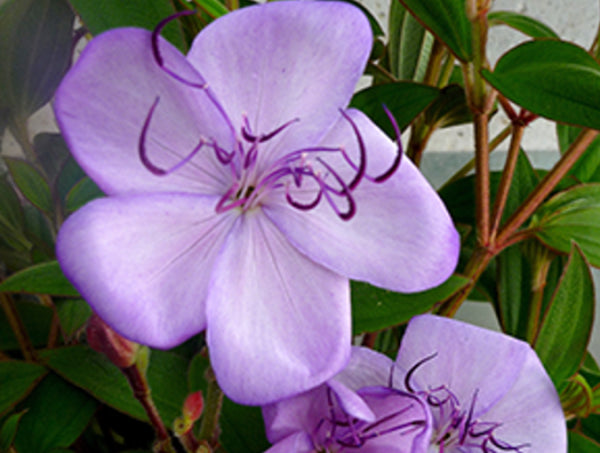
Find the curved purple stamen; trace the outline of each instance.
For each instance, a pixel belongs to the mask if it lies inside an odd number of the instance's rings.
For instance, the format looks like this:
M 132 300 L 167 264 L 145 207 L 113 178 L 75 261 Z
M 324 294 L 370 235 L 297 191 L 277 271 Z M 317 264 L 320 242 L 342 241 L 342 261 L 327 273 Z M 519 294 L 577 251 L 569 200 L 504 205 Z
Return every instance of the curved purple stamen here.
M 174 166 L 167 170 L 161 168 L 153 164 L 148 157 L 146 147 L 146 138 L 152 117 L 159 101 L 159 97 L 157 97 L 153 103 L 148 113 L 143 125 L 138 142 L 138 150 L 140 159 L 143 165 L 153 174 L 157 176 L 164 176 L 172 173 L 180 168 L 191 160 L 205 144 L 205 141 L 201 138 L 198 144 L 190 153 Z
M 379 183 L 383 182 L 393 175 L 400 165 L 402 159 L 403 153 L 401 138 L 401 133 L 398 125 L 395 118 L 384 103 L 382 106 L 391 123 L 395 133 L 398 146 L 396 157 L 390 168 L 386 171 L 373 179 L 374 182 Z
M 365 145 L 359 130 L 356 124 L 350 117 L 347 113 L 340 109 L 340 112 L 345 119 L 349 122 L 356 136 L 359 148 L 359 164 L 356 169 L 357 173 L 349 184 L 346 184 L 350 190 L 354 190 L 358 185 L 362 179 L 365 174 L 366 170 L 366 152 Z
M 417 362 L 407 373 L 404 379 L 404 386 L 409 392 L 414 394 L 417 393 L 410 383 L 411 378 L 414 373 L 420 366 L 436 357 L 438 352 L 436 352 L 426 357 Z

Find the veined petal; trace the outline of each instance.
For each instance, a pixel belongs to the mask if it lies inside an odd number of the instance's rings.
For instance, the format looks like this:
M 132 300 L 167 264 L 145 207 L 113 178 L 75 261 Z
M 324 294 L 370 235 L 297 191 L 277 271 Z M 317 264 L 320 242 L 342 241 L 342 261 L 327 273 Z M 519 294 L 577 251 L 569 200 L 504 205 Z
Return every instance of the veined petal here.
M 215 373 L 223 390 L 232 400 L 245 404 L 266 404 L 317 386 L 333 376 L 346 364 L 350 354 L 351 325 L 348 281 L 306 258 L 296 250 L 260 210 L 253 210 L 240 217 L 228 238 L 215 267 L 208 298 L 207 314 L 208 318 L 207 340 Z
M 277 150 L 283 153 L 314 143 L 328 130 L 339 115 L 337 110 L 347 106 L 365 66 L 372 44 L 371 30 L 367 20 L 360 10 L 342 2 L 319 2 L 287 1 L 246 8 L 230 13 L 209 25 L 197 36 L 188 55 L 189 60 L 206 78 L 233 121 L 241 125 L 242 116 L 246 115 L 253 131 L 258 134 L 269 133 L 288 121 L 296 119 L 301 120 L 289 127 L 277 145 Z M 265 159 L 267 148 L 262 147 L 260 159 Z
M 232 132 L 226 120 L 202 90 L 193 88 L 175 79 L 160 68 L 153 55 L 150 31 L 131 28 L 123 28 L 109 31 L 95 38 L 87 45 L 78 61 L 65 77 L 57 92 L 54 108 L 60 128 L 75 158 L 90 177 L 108 194 L 138 193 L 152 191 L 180 191 L 210 194 L 222 193 L 228 186 L 228 171 L 216 160 L 214 150 L 206 146 L 187 164 L 169 175 L 156 176 L 141 162 L 139 150 L 140 138 L 147 118 L 154 102 L 158 101 L 150 122 L 145 143 L 148 159 L 157 167 L 169 170 L 191 153 L 203 137 L 207 140 L 215 139 L 225 149 L 233 148 Z M 196 83 L 202 83 L 203 79 L 180 52 L 160 37 L 159 42 L 160 51 L 168 67 L 183 77 Z
M 417 367 L 410 377 L 410 385 L 417 390 L 435 389 L 444 386 L 454 394 L 465 408 L 477 394 L 474 408 L 474 416 L 478 417 L 486 412 L 506 395 L 515 384 L 531 351 L 529 344 L 506 335 L 450 319 L 431 315 L 423 315 L 412 318 L 403 337 L 396 364 L 408 371 L 425 359 L 430 358 Z M 395 387 L 403 388 L 402 376 L 395 378 Z
M 57 257 L 65 274 L 101 318 L 122 335 L 137 342 L 160 348 L 173 347 L 206 327 L 205 300 L 213 262 L 236 216 L 232 213 L 216 216 L 213 209 L 218 200 L 212 197 L 177 194 L 156 194 L 110 197 L 93 201 L 69 217 L 62 227 L 57 240 Z
M 265 206 L 265 212 L 297 248 L 318 263 L 352 279 L 366 281 L 372 284 L 400 292 L 413 292 L 425 290 L 443 283 L 456 268 L 460 243 L 459 236 L 441 199 L 415 166 L 405 157 L 396 172 L 385 182 L 377 183 L 364 179 L 352 193 L 356 206 L 356 214 L 349 221 L 342 220 L 323 199 L 317 208 L 307 211 L 295 209 L 280 196 L 272 196 Z M 396 155 L 397 145 L 390 140 L 363 114 L 355 110 L 348 110 L 348 115 L 359 127 L 367 152 L 366 174 L 376 177 L 384 173 L 392 164 Z M 344 147 L 352 159 L 358 154 L 356 136 L 346 118 L 341 118 L 323 141 L 325 145 Z M 343 177 L 353 173 L 340 155 L 335 157 L 330 165 Z M 341 211 L 345 210 L 345 199 L 340 199 Z
M 481 417 L 483 421 L 502 423 L 494 432 L 495 437 L 511 445 L 530 444 L 529 448 L 522 450 L 534 452 L 567 452 L 567 435 L 565 418 L 557 392 L 535 352 L 530 350 L 517 380 L 514 385 L 498 403 L 487 413 Z

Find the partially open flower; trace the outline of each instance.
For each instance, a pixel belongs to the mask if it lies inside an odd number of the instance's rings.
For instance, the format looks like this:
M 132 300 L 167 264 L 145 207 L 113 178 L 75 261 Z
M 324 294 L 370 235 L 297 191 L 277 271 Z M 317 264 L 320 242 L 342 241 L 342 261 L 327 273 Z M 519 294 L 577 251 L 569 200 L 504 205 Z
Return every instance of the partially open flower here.
M 424 453 L 567 453 L 565 420 L 556 390 L 535 353 L 528 344 L 508 336 L 449 319 L 423 315 L 413 319 L 406 330 L 396 363 L 373 351 L 355 348 L 349 366 L 323 386 L 293 398 L 263 408 L 268 437 L 274 444 L 269 453 L 365 452 Z
M 161 26 L 154 32 L 131 28 L 112 30 L 93 39 L 56 93 L 55 111 L 60 126 L 75 158 L 108 197 L 93 201 L 66 220 L 57 240 L 57 255 L 64 272 L 89 303 L 114 329 L 131 339 L 155 347 L 170 348 L 205 329 L 212 363 L 220 385 L 231 399 L 248 404 L 267 403 L 319 385 L 340 370 L 348 360 L 351 340 L 349 278 L 404 292 L 424 290 L 442 283 L 453 271 L 458 257 L 459 237 L 440 198 L 410 161 L 401 158 L 401 149 L 360 112 L 346 108 L 367 61 L 373 43 L 369 23 L 360 10 L 344 2 L 285 1 L 240 9 L 213 22 L 198 35 L 186 57 L 159 36 Z

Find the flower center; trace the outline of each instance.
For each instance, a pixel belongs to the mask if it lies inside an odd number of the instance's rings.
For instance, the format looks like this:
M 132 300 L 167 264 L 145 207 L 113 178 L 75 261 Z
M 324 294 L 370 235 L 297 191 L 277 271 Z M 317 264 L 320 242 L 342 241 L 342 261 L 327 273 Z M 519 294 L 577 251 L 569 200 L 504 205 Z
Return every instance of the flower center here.
M 372 422 L 361 420 L 351 416 L 342 409 L 337 398 L 329 387 L 327 391 L 328 415 L 320 420 L 316 426 L 312 436 L 314 448 L 314 453 L 339 453 L 353 451 L 384 437 L 393 436 L 404 436 L 420 432 L 426 424 L 426 420 L 414 416 L 410 412 L 418 402 L 407 402 L 405 393 L 385 388 L 386 393 L 388 398 L 398 397 L 403 401 L 392 409 L 379 415 L 378 419 Z
M 436 357 L 436 353 L 417 362 L 407 373 L 404 380 L 405 387 L 409 392 L 422 398 L 427 403 L 431 410 L 434 422 L 433 431 L 429 453 L 495 453 L 504 452 L 523 453 L 531 446 L 527 444 L 513 445 L 497 438 L 494 432 L 502 423 L 477 420 L 474 416 L 479 390 L 475 390 L 470 402 L 468 409 L 463 408 L 458 397 L 445 385 L 425 390 L 416 390 L 411 383 L 411 378 L 418 368 Z
M 243 117 L 241 129 L 237 130 L 205 80 L 198 73 L 194 81 L 182 77 L 168 66 L 160 51 L 159 44 L 160 32 L 168 22 L 191 12 L 182 12 L 162 21 L 152 33 L 151 46 L 155 62 L 168 76 L 192 89 L 201 91 L 220 117 L 228 126 L 234 139 L 233 149 L 226 149 L 213 139 L 203 137 L 198 140 L 198 144 L 183 158 L 170 168 L 163 168 L 150 161 L 147 150 L 148 137 L 152 120 L 161 98 L 156 97 L 145 119 L 138 142 L 138 149 L 140 160 L 147 170 L 157 176 L 167 176 L 189 163 L 201 150 L 215 153 L 216 160 L 230 171 L 232 183 L 219 200 L 215 208 L 218 214 L 235 208 L 243 212 L 259 207 L 268 195 L 275 191 L 279 192 L 292 207 L 301 210 L 310 210 L 315 208 L 323 201 L 329 204 L 336 214 L 343 220 L 350 220 L 357 210 L 353 192 L 364 179 L 374 183 L 382 183 L 392 176 L 400 164 L 402 153 L 399 128 L 393 116 L 385 106 L 383 107 L 394 127 L 398 144 L 397 154 L 389 169 L 377 176 L 371 176 L 366 173 L 366 147 L 358 126 L 347 112 L 340 109 L 341 117 L 350 125 L 358 150 L 358 158 L 352 159 L 343 147 L 317 145 L 296 149 L 283 153 L 269 153 L 278 156 L 271 163 L 259 158 L 260 148 L 299 121 L 297 118 L 289 120 L 270 132 L 258 134 L 253 131 L 247 119 Z M 338 163 L 333 165 L 330 156 Z

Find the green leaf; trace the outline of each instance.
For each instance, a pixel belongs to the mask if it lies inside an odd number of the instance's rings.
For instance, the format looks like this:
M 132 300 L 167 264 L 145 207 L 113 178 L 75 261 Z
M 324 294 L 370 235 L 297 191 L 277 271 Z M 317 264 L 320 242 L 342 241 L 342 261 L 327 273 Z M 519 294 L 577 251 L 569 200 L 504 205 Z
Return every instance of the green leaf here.
M 359 109 L 369 116 L 388 136 L 395 138 L 393 127 L 383 108 L 384 104 L 393 115 L 401 130 L 407 127 L 419 113 L 423 111 L 430 103 L 436 99 L 439 93 L 439 89 L 418 83 L 408 82 L 397 82 L 370 87 L 359 92 L 352 99 L 350 106 Z
M 21 251 L 27 251 L 31 246 L 23 231 L 25 226 L 23 210 L 18 197 L 12 185 L 7 181 L 5 177 L 0 177 L 0 237 L 7 245 L 16 250 Z
M 431 1 L 415 0 L 400 0 L 401 3 L 426 27 L 442 42 L 451 50 L 458 59 L 465 62 L 473 60 L 472 40 L 471 25 L 466 14 L 466 4 L 464 0 L 435 0 Z
M 22 417 L 26 412 L 25 410 L 18 413 L 12 415 L 8 417 L 4 422 L 0 430 L 0 453 L 10 453 L 10 448 L 13 444 L 20 421 Z
M 592 276 L 585 258 L 577 246 L 573 246 L 572 250 L 558 285 L 550 302 L 534 346 L 549 375 L 559 390 L 564 385 L 565 381 L 576 373 L 583 362 L 585 357 L 593 323 L 595 302 Z
M 0 284 L 0 292 L 8 292 L 38 294 L 46 294 L 58 296 L 78 296 L 80 295 L 63 274 L 57 261 L 52 261 L 30 267 L 12 275 Z
M 19 361 L 13 361 L 6 361 L 0 362 L 0 381 L 2 384 L 0 387 L 0 413 L 3 413 L 12 407 L 29 393 L 39 379 L 47 372 L 43 366 L 32 363 Z
M 440 92 L 438 97 L 427 109 L 425 113 L 425 122 L 435 128 L 442 128 L 471 122 L 473 118 L 472 113 L 467 104 L 464 90 L 460 85 L 453 84 L 443 88 Z
M 153 30 L 159 22 L 176 13 L 172 1 L 168 0 L 155 0 L 150 2 L 146 0 L 104 0 L 100 1 L 94 0 L 68 0 L 93 36 L 113 28 L 132 26 Z M 177 22 L 168 25 L 163 32 L 164 37 L 181 50 L 185 50 L 186 46 L 181 28 Z
M 69 384 L 51 372 L 37 387 L 27 400 L 21 405 L 28 410 L 22 419 L 15 440 L 16 451 L 23 452 L 47 453 L 58 447 L 68 447 L 79 437 L 88 424 L 96 409 L 96 403 L 85 393 Z
M 510 11 L 495 11 L 488 14 L 488 21 L 491 26 L 498 25 L 506 25 L 527 35 L 533 38 L 552 38 L 559 39 L 559 37 L 551 28 L 537 20 L 521 14 Z
M 600 443 L 588 437 L 581 433 L 569 431 L 568 435 L 568 439 L 569 453 L 600 453 Z
M 70 156 L 68 148 L 61 134 L 53 133 L 40 133 L 35 136 L 33 145 L 37 156 L 41 165 L 51 184 L 55 181 Z
M 527 323 L 530 309 L 531 297 L 531 279 L 530 264 L 526 256 L 522 253 L 521 245 L 515 245 L 503 251 L 497 258 L 497 268 L 498 296 L 496 308 L 499 320 L 505 332 L 522 339 L 526 339 Z M 524 152 L 520 151 L 502 219 L 504 222 L 520 206 L 538 184 L 539 178 Z M 494 194 L 497 190 L 497 185 L 495 185 Z
M 575 163 L 570 170 L 566 178 L 570 181 L 576 183 L 600 183 L 600 137 L 596 137 L 592 142 L 580 158 Z M 559 140 L 560 150 L 563 154 L 583 130 L 580 128 L 561 124 L 557 124 L 557 133 Z
M 30 202 L 41 210 L 47 213 L 53 212 L 53 202 L 50 188 L 43 176 L 33 165 L 24 160 L 13 158 L 4 158 L 10 173 L 16 185 L 20 191 Z
M 600 129 L 600 91 L 600 65 L 584 49 L 568 42 L 553 40 L 529 41 L 509 51 L 497 63 L 493 73 L 488 70 L 482 70 L 483 76 L 501 93 L 515 103 L 536 114 L 553 120 L 596 129 Z
M 90 201 L 97 198 L 104 196 L 103 192 L 98 187 L 89 177 L 85 177 L 74 185 L 66 195 L 65 204 L 66 211 L 70 213 L 75 211 Z
M 351 281 L 353 328 L 354 334 L 376 331 L 404 323 L 414 316 L 430 310 L 436 303 L 444 300 L 466 285 L 468 281 L 466 278 L 454 275 L 441 285 L 435 288 L 422 292 L 410 294 L 401 294 L 375 287 L 362 282 Z
M 83 327 L 92 314 L 92 310 L 87 302 L 81 299 L 64 299 L 55 302 L 60 323 L 62 330 L 67 338 L 70 338 L 77 333 L 80 328 Z
M 52 309 L 35 303 L 23 302 L 16 302 L 16 308 L 34 347 L 41 347 L 46 345 L 53 315 Z M 5 351 L 19 350 L 19 344 L 5 315 L 4 310 L 0 310 L 0 350 Z
M 581 248 L 592 265 L 600 267 L 600 222 L 600 184 L 589 184 L 575 187 L 560 193 L 543 204 L 533 216 L 530 226 L 541 241 L 553 249 L 567 254 L 571 248 L 571 242 L 575 241 Z
M 393 1 L 390 8 L 389 23 L 389 42 L 388 46 L 390 69 L 393 75 L 400 80 L 412 80 L 418 82 L 423 82 L 431 50 L 433 46 L 434 38 L 406 9 L 400 2 Z
M 135 399 L 124 375 L 106 357 L 86 346 L 79 345 L 51 350 L 41 352 L 41 357 L 45 359 L 47 366 L 76 386 L 81 388 L 99 400 L 115 409 L 141 420 L 147 420 L 146 414 L 139 402 Z M 183 402 L 187 394 L 187 385 L 186 381 L 187 363 L 183 358 L 175 354 L 163 351 L 152 350 L 147 376 L 152 393 L 152 397 L 163 420 L 167 426 L 171 426 L 175 418 L 180 415 Z
M 4 4 L 0 18 L 0 53 L 2 60 L 0 67 L 0 107 L 4 106 L 12 115 L 15 121 L 22 121 L 50 100 L 70 64 L 72 51 L 72 35 L 74 15 L 65 0 L 11 0 Z

